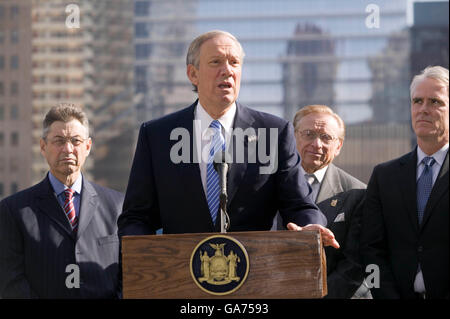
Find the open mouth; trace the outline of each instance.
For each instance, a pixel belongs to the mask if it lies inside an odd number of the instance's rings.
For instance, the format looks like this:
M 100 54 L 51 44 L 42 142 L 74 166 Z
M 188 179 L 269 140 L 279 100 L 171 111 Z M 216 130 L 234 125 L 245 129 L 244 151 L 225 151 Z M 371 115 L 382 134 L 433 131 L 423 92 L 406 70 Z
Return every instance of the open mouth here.
M 229 89 L 233 86 L 229 83 L 221 83 L 217 86 L 221 89 Z

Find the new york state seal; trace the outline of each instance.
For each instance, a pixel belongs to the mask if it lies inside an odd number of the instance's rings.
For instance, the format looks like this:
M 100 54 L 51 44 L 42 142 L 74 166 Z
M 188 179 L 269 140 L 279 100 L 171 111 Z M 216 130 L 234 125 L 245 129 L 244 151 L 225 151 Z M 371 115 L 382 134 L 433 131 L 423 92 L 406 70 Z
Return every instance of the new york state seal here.
M 243 245 L 238 241 L 230 236 L 220 235 L 214 235 L 203 240 L 194 248 L 190 261 L 190 267 L 192 278 L 199 288 L 210 294 L 217 295 L 225 295 L 230 294 L 240 288 L 245 281 L 247 277 L 249 269 L 249 262 L 248 255 Z

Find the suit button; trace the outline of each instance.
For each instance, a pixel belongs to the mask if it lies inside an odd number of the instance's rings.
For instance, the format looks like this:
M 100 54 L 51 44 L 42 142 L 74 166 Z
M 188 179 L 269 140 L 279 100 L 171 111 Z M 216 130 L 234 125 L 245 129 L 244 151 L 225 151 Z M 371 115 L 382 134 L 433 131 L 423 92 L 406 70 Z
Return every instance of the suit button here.
M 417 250 L 420 254 L 423 250 L 423 246 L 419 245 L 421 246 L 418 246 Z

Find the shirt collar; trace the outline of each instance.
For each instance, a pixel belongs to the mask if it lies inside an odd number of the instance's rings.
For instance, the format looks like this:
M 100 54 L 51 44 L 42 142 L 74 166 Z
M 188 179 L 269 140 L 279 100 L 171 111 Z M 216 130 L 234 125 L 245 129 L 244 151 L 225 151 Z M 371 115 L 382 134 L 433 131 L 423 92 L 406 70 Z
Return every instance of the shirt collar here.
M 313 175 L 315 176 L 319 183 L 322 183 L 323 179 L 328 167 L 328 165 L 314 172 Z M 303 175 L 308 174 L 308 172 L 307 174 L 301 165 L 301 173 L 302 171 Z
M 48 175 L 49 179 L 54 191 L 58 195 L 65 191 L 65 189 L 69 188 L 69 187 L 60 182 L 50 171 Z M 76 192 L 77 194 L 81 194 L 82 180 L 82 174 L 80 173 L 78 178 L 70 188 Z
M 210 130 L 207 130 L 214 119 L 209 115 L 198 100 L 197 106 L 195 112 L 195 120 L 199 120 L 201 125 L 202 138 L 207 139 L 207 135 Z M 231 132 L 236 111 L 236 103 L 234 102 L 229 110 L 221 117 L 218 120 L 224 129 L 226 134 L 229 135 Z
M 446 143 L 440 150 L 429 156 L 433 157 L 436 162 L 439 166 L 442 166 L 449 148 L 449 143 Z M 422 162 L 423 158 L 428 156 L 430 155 L 425 154 L 421 149 L 419 145 L 417 148 L 417 166 L 419 166 Z

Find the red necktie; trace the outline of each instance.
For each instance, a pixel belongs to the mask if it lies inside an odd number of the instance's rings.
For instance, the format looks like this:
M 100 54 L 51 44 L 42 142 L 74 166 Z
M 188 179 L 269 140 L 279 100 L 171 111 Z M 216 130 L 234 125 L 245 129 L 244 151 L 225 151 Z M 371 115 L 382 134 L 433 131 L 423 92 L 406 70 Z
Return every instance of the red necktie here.
M 66 199 L 65 200 L 64 206 L 63 208 L 68 219 L 72 227 L 72 230 L 75 232 L 77 228 L 77 219 L 74 205 L 73 200 L 73 195 L 75 191 L 69 188 L 64 191 Z

